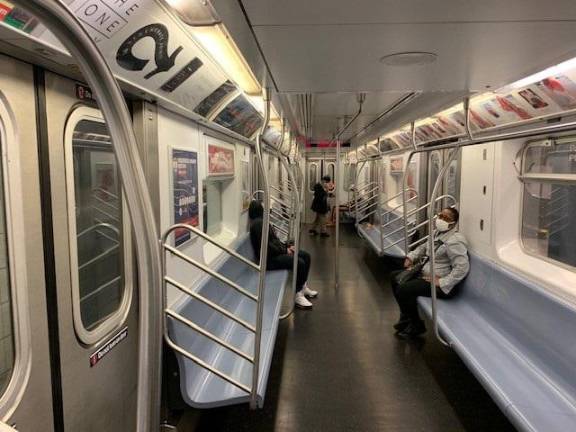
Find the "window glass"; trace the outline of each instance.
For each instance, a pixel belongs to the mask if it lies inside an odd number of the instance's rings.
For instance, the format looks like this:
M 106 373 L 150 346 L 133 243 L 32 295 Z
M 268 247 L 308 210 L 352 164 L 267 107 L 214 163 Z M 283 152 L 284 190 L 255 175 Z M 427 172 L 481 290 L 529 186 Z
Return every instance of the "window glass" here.
M 540 173 L 544 174 L 548 173 L 559 174 L 576 174 L 576 142 L 558 142 L 549 141 L 529 147 L 526 151 L 524 162 L 524 172 L 528 174 Z
M 445 181 L 445 193 L 452 196 L 457 200 L 459 199 L 458 166 L 459 162 L 457 158 L 451 162 L 451 163 L 446 174 Z M 447 161 L 451 156 L 453 150 L 448 150 L 446 155 Z
M 77 270 L 81 320 L 85 330 L 93 330 L 109 316 L 118 310 L 122 302 L 125 288 L 121 184 L 109 134 L 105 125 L 94 121 L 82 120 L 74 127 L 72 147 L 73 157 L 77 262 L 79 266 Z
M 7 387 L 11 377 L 15 361 L 14 348 L 14 341 L 13 320 L 10 287 L 10 277 L 8 259 L 8 249 L 5 218 L 5 208 L 4 189 L 0 186 L 0 395 L 3 394 Z M 0 162 L 0 184 L 4 185 L 3 178 L 2 165 Z M 4 144 L 0 142 L 0 145 Z
M 206 180 L 203 182 L 204 212 L 204 219 L 205 223 L 204 228 L 204 232 L 211 236 L 214 236 L 218 234 L 222 231 L 223 224 L 222 205 L 222 195 L 223 181 L 214 181 Z
M 573 221 L 573 216 L 576 212 L 576 185 L 563 183 L 552 183 L 532 181 L 527 181 L 524 186 L 522 232 L 522 239 L 525 249 L 534 254 L 548 258 L 572 266 L 576 266 L 576 225 Z
M 318 181 L 318 177 L 317 179 L 318 173 L 318 168 L 316 163 L 310 163 L 308 168 L 308 172 L 309 190 L 313 191 L 314 186 Z
M 335 164 L 333 163 L 328 163 L 327 168 L 327 175 L 330 176 L 331 180 L 335 182 Z

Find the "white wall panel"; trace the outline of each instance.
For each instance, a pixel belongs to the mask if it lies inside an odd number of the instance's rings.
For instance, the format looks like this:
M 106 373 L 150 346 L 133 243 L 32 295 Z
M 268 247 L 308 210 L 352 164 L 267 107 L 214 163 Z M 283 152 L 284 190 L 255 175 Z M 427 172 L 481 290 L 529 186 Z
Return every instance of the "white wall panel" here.
M 471 249 L 482 254 L 489 255 L 491 251 L 492 239 L 492 211 L 494 180 L 494 160 L 495 142 L 462 148 L 462 169 L 460 199 L 460 230 L 467 237 Z

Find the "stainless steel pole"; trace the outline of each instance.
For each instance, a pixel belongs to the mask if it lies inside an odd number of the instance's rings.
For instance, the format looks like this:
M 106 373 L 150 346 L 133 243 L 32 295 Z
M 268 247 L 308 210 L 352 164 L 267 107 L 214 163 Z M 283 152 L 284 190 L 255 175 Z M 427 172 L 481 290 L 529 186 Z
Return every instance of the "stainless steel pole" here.
M 136 246 L 140 287 L 138 295 L 140 300 L 139 315 L 139 354 L 138 377 L 137 415 L 136 423 L 138 432 L 156 432 L 160 424 L 160 401 L 162 350 L 162 330 L 161 311 L 162 303 L 161 258 L 153 209 L 132 125 L 131 117 L 121 90 L 110 69 L 95 43 L 66 5 L 62 1 L 48 0 L 16 0 L 16 3 L 38 18 L 63 44 L 78 63 L 87 82 L 94 92 L 112 138 L 113 148 L 121 173 L 122 184 L 130 213 Z
M 254 359 L 252 381 L 252 390 L 250 400 L 250 406 L 252 410 L 258 408 L 258 393 L 260 362 L 260 352 L 262 331 L 266 274 L 270 215 L 270 196 L 268 174 L 264 164 L 263 153 L 263 136 L 269 122 L 270 114 L 270 97 L 268 89 L 264 87 L 263 91 L 264 107 L 264 120 L 260 131 L 257 136 L 256 145 L 256 153 L 261 175 L 263 191 L 264 207 L 263 221 L 260 250 L 260 271 L 259 275 L 257 312 L 256 319 L 256 328 L 254 344 Z

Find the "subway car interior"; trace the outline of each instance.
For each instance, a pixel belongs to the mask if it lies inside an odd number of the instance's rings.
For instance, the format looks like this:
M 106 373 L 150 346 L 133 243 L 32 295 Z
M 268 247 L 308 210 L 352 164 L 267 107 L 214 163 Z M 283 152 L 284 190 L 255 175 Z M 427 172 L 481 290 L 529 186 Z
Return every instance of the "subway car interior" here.
M 0 432 L 113 432 L 282 431 L 576 432 L 576 133 L 576 3 L 568 0 L 440 0 L 361 0 L 0 0 Z

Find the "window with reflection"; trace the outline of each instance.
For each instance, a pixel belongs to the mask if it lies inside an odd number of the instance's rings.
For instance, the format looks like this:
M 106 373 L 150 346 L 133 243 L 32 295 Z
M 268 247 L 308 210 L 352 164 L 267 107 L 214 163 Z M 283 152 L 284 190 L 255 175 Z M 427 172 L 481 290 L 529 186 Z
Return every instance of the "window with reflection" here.
M 313 191 L 315 184 L 318 183 L 318 167 L 316 163 L 309 163 L 308 168 L 308 173 L 309 191 Z
M 524 179 L 523 207 L 522 218 L 522 240 L 524 248 L 530 253 L 550 259 L 572 267 L 576 266 L 576 225 L 573 220 L 576 213 L 576 184 L 572 177 L 576 172 L 576 141 L 548 141 L 530 144 L 524 152 L 523 163 L 524 174 L 529 174 Z M 550 179 L 549 174 L 559 175 Z
M 82 120 L 75 127 L 72 141 L 75 206 L 77 269 L 81 320 L 85 330 L 92 330 L 118 310 L 122 302 L 125 288 L 122 194 L 117 162 L 113 152 L 111 140 L 105 124 L 96 121 Z
M 204 232 L 211 236 L 215 236 L 221 233 L 223 228 L 222 195 L 224 184 L 223 186 L 224 181 L 218 180 L 203 180 L 203 187 L 204 209 Z

